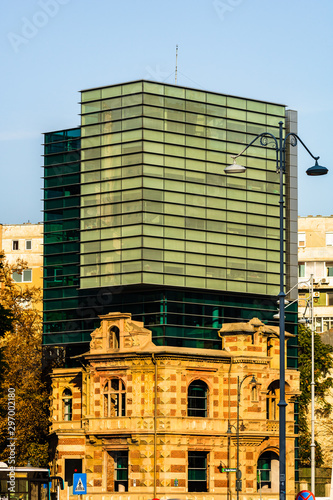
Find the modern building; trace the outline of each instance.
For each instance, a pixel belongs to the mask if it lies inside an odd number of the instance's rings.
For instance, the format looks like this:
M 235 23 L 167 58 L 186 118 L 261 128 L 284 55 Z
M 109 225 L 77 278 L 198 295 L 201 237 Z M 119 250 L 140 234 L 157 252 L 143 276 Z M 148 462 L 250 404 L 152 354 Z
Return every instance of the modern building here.
M 310 277 L 313 276 L 313 306 L 314 326 L 316 333 L 321 333 L 333 328 L 333 216 L 326 217 L 322 216 L 309 216 L 307 217 L 299 217 L 298 222 L 298 247 L 299 269 L 299 316 L 309 317 L 310 313 L 310 309 L 307 305 L 310 293 Z
M 92 332 L 90 346 L 87 352 L 79 357 L 81 366 L 54 369 L 51 375 L 52 385 L 52 424 L 51 428 L 52 474 L 65 478 L 65 488 L 59 497 L 63 500 L 80 491 L 78 483 L 73 483 L 73 472 L 85 473 L 87 480 L 86 500 L 115 499 L 139 500 L 145 498 L 165 498 L 217 500 L 223 498 L 244 500 L 250 498 L 254 500 L 277 498 L 279 487 L 278 457 L 279 427 L 277 420 L 279 392 L 279 327 L 266 325 L 256 317 L 247 322 L 227 323 L 215 334 L 222 339 L 222 349 L 214 349 L 156 345 L 152 340 L 152 332 L 144 327 L 143 323 L 133 320 L 131 314 L 114 312 L 100 317 L 100 327 Z M 286 429 L 287 500 L 293 500 L 295 496 L 294 469 L 294 401 L 299 392 L 299 372 L 294 369 L 286 369 L 286 398 L 288 405 Z M 236 468 L 242 476 L 240 484 L 236 485 Z
M 279 291 L 279 184 L 273 145 L 262 146 L 258 140 L 242 157 L 248 169 L 242 176 L 225 175 L 224 168 L 231 162 L 230 155 L 239 153 L 256 135 L 266 131 L 278 135 L 279 121 L 284 122 L 284 132 L 297 131 L 296 112 L 288 110 L 284 105 L 147 81 L 137 81 L 81 91 L 81 126 L 76 128 L 45 133 L 44 343 L 48 348 L 65 346 L 67 358 L 87 351 L 91 334 L 99 323 L 99 316 L 114 311 L 131 312 L 133 320 L 143 322 L 152 332 L 154 345 L 221 350 L 221 340 L 215 333 L 222 323 L 249 320 L 255 315 L 267 324 L 276 325 L 277 295 Z M 297 283 L 297 184 L 296 147 L 287 153 L 287 170 L 285 176 L 285 269 L 286 291 Z M 286 309 L 286 330 L 296 333 L 297 304 Z M 296 339 L 292 337 L 288 344 L 288 366 L 297 367 Z
M 43 223 L 34 224 L 30 223 L 22 224 L 0 224 L 0 248 L 4 253 L 6 259 L 10 265 L 15 265 L 18 260 L 22 260 L 27 263 L 27 267 L 22 273 L 13 272 L 13 279 L 16 284 L 21 287 L 36 287 L 43 288 Z

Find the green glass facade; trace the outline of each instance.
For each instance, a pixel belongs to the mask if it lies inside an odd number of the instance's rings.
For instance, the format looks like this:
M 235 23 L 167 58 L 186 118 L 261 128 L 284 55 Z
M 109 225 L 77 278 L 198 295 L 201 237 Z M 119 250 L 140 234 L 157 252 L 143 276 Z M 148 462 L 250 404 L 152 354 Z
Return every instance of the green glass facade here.
M 285 107 L 148 82 L 137 82 L 82 93 L 81 188 L 81 288 L 135 284 L 151 284 L 211 290 L 274 295 L 278 293 L 279 275 L 279 178 L 275 171 L 275 150 L 256 146 L 248 150 L 248 156 L 244 158 L 249 169 L 243 178 L 227 177 L 223 170 L 230 160 L 230 154 L 236 154 L 263 129 L 278 134 L 278 121 L 285 119 Z
M 250 147 L 242 157 L 242 163 L 249 168 L 242 176 L 227 176 L 223 169 L 231 162 L 230 155 L 239 153 L 256 135 L 266 131 L 278 136 L 278 122 L 283 121 L 288 131 L 286 106 L 147 81 L 139 81 L 82 91 L 81 128 L 45 135 L 45 250 L 46 280 L 44 344 L 77 344 L 78 349 L 85 349 L 92 330 L 98 323 L 98 315 L 117 310 L 130 313 L 153 331 L 154 341 L 159 344 L 214 348 L 222 347 L 216 333 L 222 322 L 249 319 L 255 315 L 268 322 L 275 323 L 272 316 L 276 311 L 276 297 L 279 291 L 279 183 L 273 146 L 263 147 L 258 143 Z M 286 174 L 286 283 L 290 283 L 290 211 L 288 203 L 289 174 Z M 294 333 L 295 312 L 288 308 L 287 313 L 288 328 Z M 289 365 L 295 366 L 297 354 L 295 346 L 289 350 Z M 67 151 L 76 154 L 76 161 L 68 162 Z M 53 177 L 50 165 L 57 168 L 59 180 Z M 72 239 L 64 223 L 73 225 Z M 53 140 L 53 134 L 64 134 L 59 141 Z M 72 273 L 66 274 L 66 266 L 73 266 Z M 56 217 L 50 225 L 49 216 Z
M 58 332 L 71 331 L 70 323 L 76 320 L 79 306 L 78 297 L 79 275 L 80 271 L 79 267 L 80 190 L 80 128 L 46 133 L 44 137 L 44 280 L 44 344 L 63 344 L 64 336 Z M 75 329 L 68 338 L 69 342 L 75 341 Z

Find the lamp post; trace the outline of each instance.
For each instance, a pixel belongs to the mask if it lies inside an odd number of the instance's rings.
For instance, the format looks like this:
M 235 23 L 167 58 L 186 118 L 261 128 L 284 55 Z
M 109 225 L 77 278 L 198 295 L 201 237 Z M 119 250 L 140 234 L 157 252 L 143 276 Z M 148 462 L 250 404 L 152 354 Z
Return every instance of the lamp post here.
M 310 445 L 311 455 L 310 461 L 311 471 L 311 491 L 315 496 L 315 450 L 316 446 L 315 439 L 315 416 L 314 412 L 315 402 L 315 379 L 314 374 L 315 370 L 314 355 L 314 331 L 315 327 L 314 322 L 314 315 L 313 292 L 313 274 L 311 274 L 309 281 L 310 281 L 309 290 L 309 297 L 306 309 L 309 304 L 309 319 L 306 319 L 305 316 L 306 310 L 304 311 L 303 316 L 304 317 L 299 320 L 299 324 L 310 323 L 311 327 L 311 394 L 311 441 Z
M 298 140 L 315 161 L 315 165 L 307 169 L 306 174 L 312 176 L 325 175 L 328 171 L 327 167 L 319 166 L 318 161 L 319 157 L 314 156 L 297 134 L 290 132 L 283 138 L 283 122 L 279 121 L 279 136 L 275 137 L 271 132 L 265 132 L 258 135 L 237 155 L 232 156 L 233 160 L 233 164 L 224 169 L 225 173 L 245 173 L 246 167 L 237 164 L 236 159 L 246 151 L 253 143 L 259 139 L 261 145 L 267 147 L 269 140 L 273 140 L 275 146 L 276 156 L 276 170 L 280 177 L 280 197 L 279 202 L 280 212 L 280 279 L 279 306 L 280 357 L 280 400 L 278 404 L 279 408 L 279 494 L 280 500 L 285 500 L 286 496 L 286 408 L 287 404 L 285 400 L 285 302 L 284 281 L 284 241 L 283 218 L 284 199 L 283 194 L 283 177 L 286 167 L 286 147 L 288 139 L 292 147 L 296 146 Z
M 315 373 L 314 364 L 314 318 L 313 295 L 313 275 L 311 275 L 310 288 L 310 311 L 311 333 L 311 442 L 310 446 L 311 450 L 311 490 L 315 496 L 315 446 L 316 448 L 315 439 L 315 419 L 314 414 L 315 392 L 315 386 L 314 371 Z
M 256 382 L 255 376 L 250 374 L 245 376 L 241 381 L 238 375 L 237 380 L 237 409 L 236 432 L 236 438 L 237 442 L 236 447 L 236 486 L 237 500 L 239 500 L 239 492 L 242 488 L 241 486 L 242 482 L 241 477 L 239 454 L 240 448 L 240 417 L 239 412 L 240 406 L 240 402 L 241 388 L 244 381 L 248 378 L 252 376 L 251 384 L 257 385 L 257 380 Z M 227 434 L 231 434 L 231 426 L 229 421 L 228 427 Z

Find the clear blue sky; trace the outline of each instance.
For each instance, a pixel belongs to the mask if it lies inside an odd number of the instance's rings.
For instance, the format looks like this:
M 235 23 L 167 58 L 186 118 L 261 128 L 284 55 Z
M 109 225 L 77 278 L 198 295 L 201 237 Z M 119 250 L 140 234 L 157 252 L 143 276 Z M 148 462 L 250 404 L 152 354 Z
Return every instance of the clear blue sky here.
M 2 3 L 0 23 L 1 51 L 1 96 L 0 151 L 1 171 L 0 222 L 10 224 L 42 221 L 42 132 L 79 126 L 79 90 L 144 78 L 174 83 L 175 45 L 179 44 L 178 83 L 182 85 L 285 104 L 298 111 L 299 135 L 315 155 L 320 155 L 322 164 L 331 170 L 326 177 L 309 178 L 305 174 L 305 169 L 313 164 L 311 158 L 299 148 L 299 215 L 333 215 L 332 179 L 333 167 L 332 131 L 333 101 L 332 80 L 333 48 L 333 4 L 331 0 L 216 0 L 13 0 Z

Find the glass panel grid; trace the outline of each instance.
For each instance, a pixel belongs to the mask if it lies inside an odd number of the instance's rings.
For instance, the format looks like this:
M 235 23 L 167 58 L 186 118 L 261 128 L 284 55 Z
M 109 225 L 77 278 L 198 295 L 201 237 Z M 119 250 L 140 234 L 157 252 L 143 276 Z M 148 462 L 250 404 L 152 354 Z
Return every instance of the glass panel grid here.
M 143 108 L 133 107 L 128 104 L 138 104 L 140 100 L 137 95 L 135 103 L 125 100 L 121 103 L 118 97 L 94 102 L 89 112 L 94 113 L 119 106 L 123 109 L 120 116 L 109 116 L 111 123 L 117 123 L 117 130 L 124 130 L 130 126 L 136 127 L 135 137 L 131 131 L 109 136 L 112 142 L 131 140 L 143 137 L 143 143 L 139 144 L 145 152 L 143 166 L 133 181 L 128 180 L 128 188 L 143 186 L 136 195 L 147 201 L 142 209 L 154 209 L 157 217 L 174 214 L 225 222 L 224 231 L 209 233 L 198 224 L 185 232 L 180 229 L 183 225 L 160 220 L 151 226 L 144 211 L 140 218 L 144 221 L 139 234 L 155 237 L 157 247 L 184 255 L 177 260 L 186 262 L 185 250 L 210 256 L 225 255 L 224 245 L 228 234 L 228 245 L 239 245 L 241 250 L 246 245 L 250 248 L 268 248 L 264 240 L 268 237 L 267 226 L 278 228 L 278 207 L 272 207 L 277 220 L 266 216 L 273 211 L 268 209 L 268 192 L 266 176 L 261 176 L 260 171 L 267 173 L 269 168 L 275 170 L 275 150 L 255 145 L 244 156 L 244 162 L 251 168 L 245 179 L 226 178 L 222 170 L 228 161 L 228 156 L 254 137 L 267 122 L 267 104 L 238 98 L 211 95 L 207 93 L 187 90 L 174 97 L 165 94 L 166 85 L 144 82 L 142 98 Z M 239 271 L 229 272 L 228 290 L 239 291 L 238 280 L 245 280 L 244 290 L 259 290 L 258 280 L 262 287 L 278 285 L 278 275 L 261 273 L 254 261 L 248 260 L 246 274 Z M 209 270 L 199 264 L 195 281 L 193 268 L 189 266 L 181 270 L 181 275 L 188 276 L 188 281 L 204 287 L 213 285 L 213 281 L 198 278 L 208 276 L 217 282 L 225 277 L 225 272 Z M 154 266 L 146 264 L 146 272 L 153 274 L 161 272 L 161 283 L 184 282 L 169 273 L 170 266 L 160 266 L 160 271 Z M 108 136 L 98 135 L 98 127 L 91 125 L 86 129 L 97 135 L 91 151 L 96 158 L 105 154 L 98 146 L 98 137 L 102 137 L 104 145 Z M 238 222 L 244 213 L 248 213 L 247 219 L 243 225 L 243 236 L 233 236 L 229 229 L 232 222 Z M 98 170 L 93 176 L 82 178 L 85 185 L 82 192 L 102 192 L 102 183 L 86 185 L 87 180 L 98 179 Z M 120 251 L 129 244 L 124 238 L 131 233 L 130 229 L 122 235 L 119 229 L 117 239 Z M 270 252 L 278 248 L 278 232 L 270 231 Z M 126 211 L 122 201 L 120 205 L 108 205 L 110 213 L 120 213 Z M 143 112 L 143 120 L 138 118 L 127 118 L 130 110 Z M 110 185 L 104 184 L 110 194 L 105 202 L 117 201 Z M 280 114 L 280 119 L 284 119 L 284 107 L 274 107 L 274 112 Z M 118 154 L 120 166 L 123 156 L 122 149 L 108 152 Z M 101 212 L 96 209 L 97 226 L 101 228 Z M 85 240 L 95 238 L 91 227 L 91 235 L 85 233 Z M 105 119 L 106 115 L 100 115 L 100 124 Z M 135 193 L 129 191 L 129 201 Z M 246 255 L 240 251 L 239 256 L 244 259 Z M 88 112 L 85 106 L 82 113 Z M 142 126 L 143 135 L 139 135 Z M 124 183 L 121 191 L 127 187 Z M 205 242 L 211 242 L 206 248 Z M 189 159 L 184 163 L 184 156 Z M 204 209 L 209 206 L 209 212 Z

